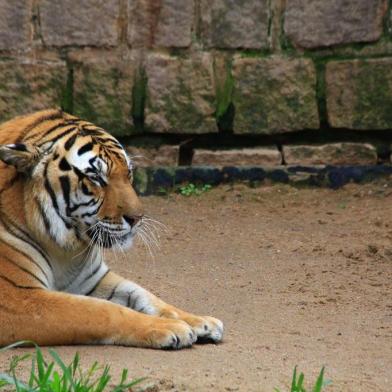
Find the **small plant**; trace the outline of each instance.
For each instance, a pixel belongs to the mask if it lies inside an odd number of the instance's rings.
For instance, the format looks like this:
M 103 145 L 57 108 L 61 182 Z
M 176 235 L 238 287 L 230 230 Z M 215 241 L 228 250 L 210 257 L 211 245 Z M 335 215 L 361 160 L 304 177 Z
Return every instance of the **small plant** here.
M 293 375 L 290 392 L 307 392 L 304 386 L 303 387 L 304 378 L 304 374 L 301 372 L 297 380 L 297 367 L 295 367 L 294 370 Z M 312 392 L 321 392 L 324 386 L 328 384 L 328 382 L 323 381 L 324 375 L 324 366 L 321 370 L 319 375 L 313 388 L 312 387 Z M 276 388 L 273 390 L 276 392 L 280 392 L 280 390 Z
M 192 196 L 198 196 L 208 191 L 212 188 L 212 186 L 208 184 L 200 185 L 202 186 L 197 186 L 192 183 L 179 187 L 179 193 L 182 195 L 187 197 Z
M 26 392 L 101 392 L 106 391 L 117 392 L 130 391 L 130 388 L 145 379 L 139 379 L 128 381 L 128 371 L 123 369 L 120 381 L 117 385 L 108 384 L 113 377 L 109 374 L 110 369 L 108 365 L 102 367 L 96 361 L 86 372 L 81 368 L 80 361 L 80 357 L 77 352 L 70 364 L 66 365 L 55 350 L 49 348 L 49 353 L 51 357 L 51 362 L 46 361 L 40 347 L 31 342 L 18 342 L 18 343 L 8 346 L 0 350 L 0 352 L 25 344 L 33 344 L 35 348 L 34 354 L 28 354 L 13 357 L 7 373 L 0 373 L 0 389 L 6 388 L 7 391 Z M 31 359 L 31 365 L 28 381 L 19 380 L 16 374 L 16 369 L 21 363 Z

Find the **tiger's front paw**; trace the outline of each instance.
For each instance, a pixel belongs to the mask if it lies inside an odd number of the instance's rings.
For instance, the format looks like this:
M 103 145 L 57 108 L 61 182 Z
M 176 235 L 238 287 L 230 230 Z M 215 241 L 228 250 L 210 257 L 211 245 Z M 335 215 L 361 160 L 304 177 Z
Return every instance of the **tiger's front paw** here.
M 222 321 L 213 317 L 209 316 L 198 316 L 186 313 L 181 315 L 181 320 L 183 320 L 192 327 L 196 334 L 199 342 L 211 341 L 216 342 L 220 342 L 223 338 L 223 333 L 224 329 Z
M 197 339 L 197 334 L 189 324 L 181 320 L 168 320 L 163 321 L 156 325 L 146 332 L 145 342 L 148 347 L 164 349 L 179 349 L 192 346 L 192 345 Z
M 202 341 L 206 340 L 210 340 L 214 342 L 220 342 L 223 338 L 223 333 L 224 329 L 222 321 L 213 317 L 209 316 L 195 316 L 195 320 L 190 320 L 192 324 L 190 324 L 198 336 L 198 340 Z
M 214 342 L 220 342 L 223 338 L 223 333 L 224 329 L 222 321 L 216 318 L 209 316 L 198 316 L 181 310 L 173 307 L 168 307 L 161 312 L 160 316 L 164 318 L 182 320 L 186 322 L 195 332 L 197 336 L 199 342 L 211 341 Z

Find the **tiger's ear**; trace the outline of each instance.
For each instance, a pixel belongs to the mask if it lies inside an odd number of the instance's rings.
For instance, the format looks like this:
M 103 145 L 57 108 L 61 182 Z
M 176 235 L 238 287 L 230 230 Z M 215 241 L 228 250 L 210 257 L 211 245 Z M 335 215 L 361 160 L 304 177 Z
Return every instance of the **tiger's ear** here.
M 12 165 L 16 168 L 18 172 L 24 173 L 29 172 L 39 159 L 40 155 L 40 152 L 38 148 L 32 145 L 21 143 L 13 144 L 0 145 L 0 160 L 8 165 Z

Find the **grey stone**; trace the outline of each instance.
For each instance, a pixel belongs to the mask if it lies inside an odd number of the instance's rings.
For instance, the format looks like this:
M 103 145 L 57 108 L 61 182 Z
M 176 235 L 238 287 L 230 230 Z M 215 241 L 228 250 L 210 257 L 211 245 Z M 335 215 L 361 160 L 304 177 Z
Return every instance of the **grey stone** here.
M 201 0 L 201 32 L 203 40 L 206 46 L 220 48 L 236 48 L 259 49 L 268 47 L 268 37 L 269 15 L 268 0 Z
M 137 167 L 165 166 L 178 166 L 179 152 L 179 145 L 162 145 L 156 148 L 139 147 L 131 146 L 124 146 Z
M 23 48 L 30 42 L 30 28 L 29 24 L 31 19 L 30 2 L 27 0 L 15 0 L 11 1 L 7 0 L 0 0 L 0 50 L 9 50 Z
M 39 62 L 27 60 L 20 61 L 0 61 L 0 120 L 7 120 L 15 116 L 53 107 L 60 107 L 63 99 L 66 84 L 67 72 L 67 68 L 65 62 Z
M 74 109 L 75 114 L 96 124 L 104 128 L 116 136 L 122 136 L 133 132 L 133 124 L 131 116 L 132 102 L 132 92 L 134 81 L 134 70 L 132 64 L 127 62 L 112 62 L 111 61 L 88 61 L 80 63 L 76 63 L 74 69 Z
M 235 107 L 234 132 L 241 134 L 245 133 L 270 134 L 299 130 L 307 128 L 313 129 L 319 127 L 319 123 L 315 91 L 316 81 L 315 69 L 311 60 L 302 58 L 271 57 L 267 58 L 241 57 L 237 55 L 233 64 L 233 74 L 235 85 L 233 96 L 233 103 Z
M 174 0 L 128 0 L 128 41 L 132 47 L 188 47 L 191 43 L 191 38 L 194 15 L 194 0 L 184 0 L 180 1 Z
M 175 57 L 162 54 L 150 54 L 146 63 L 146 72 L 148 81 L 145 117 L 145 124 L 148 130 L 152 132 L 183 133 L 205 133 L 217 131 L 214 115 L 215 111 L 215 94 L 211 54 L 205 53 L 195 53 L 189 57 Z
M 257 148 L 249 148 L 225 150 L 217 150 L 195 149 L 192 161 L 192 165 L 206 166 L 215 166 L 219 167 L 230 166 L 271 166 L 280 165 L 282 160 L 281 154 L 276 147 L 261 147 Z
M 288 0 L 284 21 L 284 30 L 290 40 L 297 46 L 305 48 L 312 48 L 343 44 L 347 44 L 357 42 L 366 42 L 375 41 L 379 39 L 382 33 L 383 26 L 383 18 L 387 9 L 387 0 L 347 0 L 343 1 L 339 0 Z
M 388 129 L 392 129 L 392 59 L 386 58 L 384 59 L 359 60 L 335 61 L 328 63 L 326 69 L 326 88 L 328 120 L 332 127 L 357 129 L 359 130 Z
M 365 143 L 329 143 L 331 144 L 317 145 L 292 145 L 283 147 L 283 152 L 286 164 L 289 165 L 370 165 L 375 165 L 377 162 L 377 153 L 376 149 L 373 145 Z
M 120 0 L 84 0 L 82 6 L 79 0 L 41 0 L 40 5 L 40 19 L 43 39 L 45 43 L 50 46 L 65 46 L 69 45 L 88 46 L 113 46 L 117 45 L 118 35 L 118 21 L 120 10 Z

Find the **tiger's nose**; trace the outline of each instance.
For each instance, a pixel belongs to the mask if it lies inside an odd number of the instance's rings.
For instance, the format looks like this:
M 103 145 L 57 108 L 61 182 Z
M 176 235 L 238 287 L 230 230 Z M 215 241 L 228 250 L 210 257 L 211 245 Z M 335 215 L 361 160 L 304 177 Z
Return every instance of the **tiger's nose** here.
M 143 216 L 144 215 L 132 215 L 134 216 L 123 215 L 124 220 L 132 227 L 133 227 L 142 220 Z

